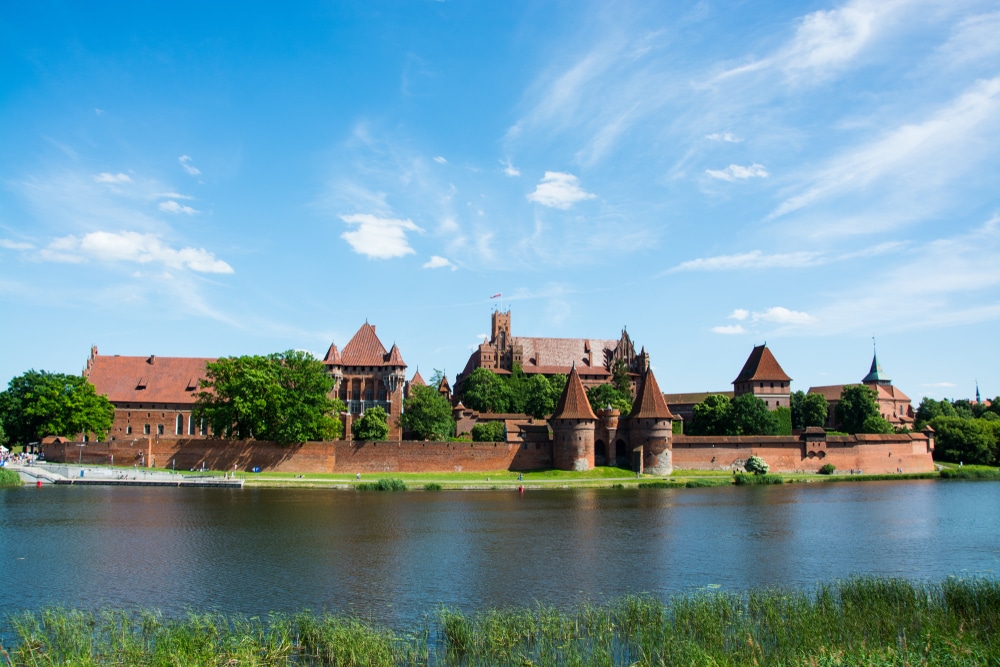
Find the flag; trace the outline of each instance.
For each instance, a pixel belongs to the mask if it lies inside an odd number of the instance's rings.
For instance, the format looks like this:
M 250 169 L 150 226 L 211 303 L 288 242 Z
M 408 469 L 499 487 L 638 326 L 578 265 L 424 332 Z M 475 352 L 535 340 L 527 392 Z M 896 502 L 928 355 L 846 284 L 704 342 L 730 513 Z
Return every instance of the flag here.
M 493 299 L 501 297 L 501 293 L 498 293 L 493 295 L 489 298 Z

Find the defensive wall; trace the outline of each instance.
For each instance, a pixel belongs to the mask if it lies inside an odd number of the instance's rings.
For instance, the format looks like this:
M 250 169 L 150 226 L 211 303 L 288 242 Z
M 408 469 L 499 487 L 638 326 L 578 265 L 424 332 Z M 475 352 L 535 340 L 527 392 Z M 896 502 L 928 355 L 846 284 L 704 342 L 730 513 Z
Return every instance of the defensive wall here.
M 44 446 L 45 457 L 50 461 L 107 465 L 113 461 L 115 467 L 155 467 L 194 470 L 202 469 L 251 471 L 256 466 L 265 471 L 296 473 L 314 472 L 369 473 L 528 470 L 552 468 L 552 446 L 534 442 L 515 443 L 431 442 L 363 442 L 353 441 L 313 442 L 281 446 L 271 442 L 188 439 L 143 438 L 134 440 L 79 443 L 49 443 Z M 672 436 L 673 468 L 721 470 L 739 468 L 752 453 L 762 457 L 774 472 L 814 472 L 828 462 L 840 470 L 861 470 L 866 473 L 925 472 L 933 471 L 933 439 L 930 434 L 918 433 L 882 435 L 831 436 L 818 429 L 809 429 L 800 435 L 784 436 L 725 437 Z

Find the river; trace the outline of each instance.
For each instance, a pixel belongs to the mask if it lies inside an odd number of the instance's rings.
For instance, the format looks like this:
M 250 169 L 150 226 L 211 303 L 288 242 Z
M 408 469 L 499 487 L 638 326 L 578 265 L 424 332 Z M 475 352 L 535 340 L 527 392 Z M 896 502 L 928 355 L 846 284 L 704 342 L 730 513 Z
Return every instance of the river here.
M 175 614 L 191 609 L 257 614 L 273 611 L 350 611 L 393 625 L 408 625 L 443 604 L 469 609 L 539 601 L 559 605 L 603 600 L 628 593 L 666 594 L 716 588 L 735 590 L 774 585 L 808 586 L 861 573 L 934 581 L 949 576 L 997 576 L 1000 571 L 1000 484 L 993 482 L 906 481 L 693 489 L 497 491 L 363 492 L 337 490 L 128 488 L 53 486 L 0 490 L 0 614 L 55 604 L 77 608 L 144 607 Z

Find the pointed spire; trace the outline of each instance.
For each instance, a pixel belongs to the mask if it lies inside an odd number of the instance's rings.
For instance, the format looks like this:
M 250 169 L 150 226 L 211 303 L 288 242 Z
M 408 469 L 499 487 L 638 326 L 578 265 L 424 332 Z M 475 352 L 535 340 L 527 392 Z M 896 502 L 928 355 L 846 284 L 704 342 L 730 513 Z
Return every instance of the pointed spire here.
M 674 419 L 651 369 L 646 369 L 644 380 L 635 399 L 630 417 L 631 418 Z
M 875 339 L 873 335 L 873 358 L 869 373 L 863 378 L 862 383 L 865 384 L 891 385 L 891 381 L 886 375 L 879 363 L 877 359 L 877 351 L 875 347 Z
M 596 416 L 591 407 L 574 361 L 573 366 L 569 375 L 562 395 L 553 414 L 551 419 L 583 419 L 596 420 Z
M 981 400 L 980 391 L 978 385 L 978 380 L 976 380 L 976 402 L 977 404 L 981 404 Z

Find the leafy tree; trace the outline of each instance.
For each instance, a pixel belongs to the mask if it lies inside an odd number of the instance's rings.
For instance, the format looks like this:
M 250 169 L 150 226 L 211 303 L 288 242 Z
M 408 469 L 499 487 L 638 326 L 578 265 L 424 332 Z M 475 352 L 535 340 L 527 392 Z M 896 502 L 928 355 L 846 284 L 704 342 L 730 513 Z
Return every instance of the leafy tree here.
M 473 441 L 480 442 L 502 442 L 505 438 L 505 424 L 501 421 L 490 421 L 477 424 L 473 426 L 471 434 Z
M 938 401 L 928 397 L 924 397 L 918 407 L 915 414 L 915 428 L 920 429 L 937 417 L 941 416 L 954 417 L 958 416 L 950 401 L 946 400 Z
M 81 376 L 30 370 L 11 380 L 6 391 L 0 393 L 0 425 L 11 443 L 26 444 L 51 435 L 71 436 L 92 433 L 100 440 L 106 436 L 114 421 L 114 408 L 106 396 L 98 396 L 93 385 Z
M 542 418 L 552 414 L 555 409 L 559 396 L 554 390 L 549 380 L 543 376 L 535 374 L 525 384 L 524 413 L 536 418 Z
M 590 388 L 586 390 L 589 403 L 594 411 L 605 409 L 609 406 L 620 411 L 623 416 L 628 415 L 632 409 L 633 399 L 629 393 L 625 393 L 611 384 L 602 384 Z
M 467 407 L 480 412 L 505 413 L 509 412 L 512 402 L 511 390 L 508 383 L 488 369 L 484 368 L 477 368 L 471 372 L 462 384 L 462 399 Z
M 355 439 L 365 441 L 382 441 L 386 439 L 389 431 L 388 420 L 388 416 L 383 408 L 379 406 L 375 406 L 366 409 L 362 417 L 354 422 L 352 426 L 352 432 Z
M 612 371 L 612 386 L 623 396 L 627 396 L 630 402 L 634 399 L 631 378 L 628 372 L 628 368 L 623 360 L 619 359 L 613 366 Z
M 829 410 L 829 404 L 826 398 L 821 394 L 815 393 L 805 394 L 802 400 L 801 407 L 801 428 L 816 427 L 823 427 L 826 421 Z
M 195 417 L 211 425 L 213 433 L 226 439 L 249 439 L 270 440 L 283 444 L 342 437 L 343 429 L 341 422 L 330 413 L 344 409 L 343 403 L 328 397 L 333 388 L 333 380 L 326 372 L 322 363 L 306 352 L 290 350 L 286 352 L 263 356 L 227 357 L 208 363 L 194 410 Z
M 777 435 L 792 435 L 791 414 L 790 408 L 786 407 L 777 407 L 773 412 L 778 424 Z
M 850 434 L 863 433 L 892 433 L 891 426 L 887 432 L 885 429 L 886 421 L 881 415 L 877 401 L 877 394 L 874 389 L 865 385 L 848 385 L 843 390 L 836 411 L 841 430 Z
M 764 459 L 756 455 L 751 455 L 747 460 L 743 467 L 749 472 L 755 475 L 766 475 L 769 470 L 769 465 L 764 460 Z
M 777 416 L 769 410 L 763 400 L 750 393 L 746 393 L 736 397 L 730 402 L 729 415 L 730 425 L 727 430 L 736 435 L 774 435 L 779 432 L 780 426 Z
M 836 465 L 829 463 L 822 465 L 818 470 L 818 473 L 824 475 L 830 475 L 834 473 L 836 469 Z
M 971 419 L 975 417 L 973 407 L 968 399 L 964 399 L 954 400 L 952 404 L 957 415 L 962 418 Z
M 434 369 L 434 372 L 430 379 L 429 386 L 435 389 L 435 390 L 439 389 L 442 382 L 445 377 L 444 370 Z
M 937 416 L 930 422 L 935 431 L 935 458 L 945 461 L 992 465 L 998 462 L 998 450 L 997 435 L 992 426 L 995 422 L 957 417 Z
M 790 397 L 789 406 L 791 413 L 792 429 L 805 429 L 802 408 L 802 403 L 806 394 L 801 390 L 797 391 L 791 392 Z
M 550 384 L 553 393 L 556 397 L 557 403 L 559 398 L 563 394 L 568 380 L 568 376 L 564 374 L 556 374 L 547 378 Z
M 419 440 L 445 440 L 454 434 L 455 424 L 450 403 L 434 387 L 428 386 L 411 387 L 409 397 L 403 402 L 403 412 L 399 419 L 400 426 L 409 431 Z
M 693 406 L 693 413 L 689 433 L 693 435 L 737 435 L 733 428 L 731 416 L 731 400 L 723 394 L 713 394 L 708 396 L 700 403 Z

